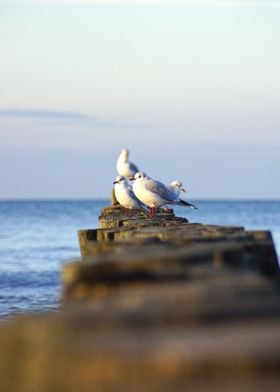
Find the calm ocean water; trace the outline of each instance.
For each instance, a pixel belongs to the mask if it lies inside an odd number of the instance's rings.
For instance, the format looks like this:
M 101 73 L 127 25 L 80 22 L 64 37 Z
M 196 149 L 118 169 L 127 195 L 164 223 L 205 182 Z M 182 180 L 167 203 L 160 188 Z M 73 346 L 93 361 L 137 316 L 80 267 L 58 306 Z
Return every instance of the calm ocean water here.
M 59 306 L 60 286 L 60 272 L 62 264 L 67 260 L 79 256 L 79 248 L 76 234 L 78 229 L 87 228 L 95 228 L 98 224 L 98 217 L 101 208 L 109 204 L 109 201 L 0 201 L 0 319 L 4 319 L 8 316 L 22 312 L 44 311 L 54 309 Z M 248 229 L 267 229 L 272 231 L 279 256 L 280 253 L 280 201 L 205 201 L 193 200 L 199 209 L 196 211 L 179 207 L 175 208 L 176 215 L 187 217 L 190 222 L 196 222 L 226 225 L 241 225 Z

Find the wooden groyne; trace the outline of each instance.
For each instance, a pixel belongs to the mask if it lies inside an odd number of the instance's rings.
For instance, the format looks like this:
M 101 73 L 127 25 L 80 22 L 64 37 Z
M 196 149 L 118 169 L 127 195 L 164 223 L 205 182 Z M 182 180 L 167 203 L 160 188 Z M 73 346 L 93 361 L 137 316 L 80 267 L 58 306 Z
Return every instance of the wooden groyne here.
M 241 227 L 227 227 L 189 223 L 186 219 L 175 217 L 172 210 L 160 210 L 154 220 L 141 211 L 127 214 L 119 205 L 103 209 L 99 222 L 99 229 L 80 230 L 78 234 L 82 259 L 66 263 L 62 272 L 63 289 L 61 310 L 54 314 L 21 317 L 0 328 L 1 355 L 0 360 L 0 383 L 2 391 L 65 391 L 69 392 L 84 391 L 248 391 L 278 390 L 280 385 L 280 307 L 279 268 L 271 233 L 267 231 L 248 231 Z

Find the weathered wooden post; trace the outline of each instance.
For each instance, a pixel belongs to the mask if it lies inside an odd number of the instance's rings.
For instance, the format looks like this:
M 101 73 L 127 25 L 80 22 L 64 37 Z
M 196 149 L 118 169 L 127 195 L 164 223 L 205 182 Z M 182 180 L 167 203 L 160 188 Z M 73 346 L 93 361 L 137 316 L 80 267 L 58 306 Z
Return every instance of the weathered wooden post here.
M 89 392 L 93 390 L 131 390 L 135 391 L 154 390 L 166 391 L 203 390 L 214 392 L 227 390 L 253 392 L 266 390 L 277 391 L 280 384 L 280 295 L 278 262 L 270 231 L 247 231 L 240 227 L 228 227 L 190 223 L 185 219 L 174 216 L 173 211 L 159 210 L 156 219 L 150 219 L 141 210 L 128 214 L 117 204 L 102 210 L 98 227 L 78 231 L 81 258 L 65 264 L 62 271 L 63 289 L 63 307 L 54 314 L 21 318 L 0 328 L 0 346 L 5 356 L 0 356 L 0 374 L 1 390 L 12 392 L 46 391 Z

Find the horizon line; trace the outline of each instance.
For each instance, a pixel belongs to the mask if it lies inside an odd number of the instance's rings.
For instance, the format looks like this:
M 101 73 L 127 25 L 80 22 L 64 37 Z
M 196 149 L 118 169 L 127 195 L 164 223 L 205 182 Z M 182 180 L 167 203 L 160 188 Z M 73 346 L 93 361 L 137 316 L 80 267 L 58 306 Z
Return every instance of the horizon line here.
M 106 197 L 12 197 L 4 198 L 0 197 L 0 202 L 20 202 L 39 201 L 37 202 L 44 201 L 48 202 L 71 201 L 107 201 L 111 202 L 110 196 Z M 261 201 L 275 201 L 280 202 L 280 197 L 257 197 L 253 198 L 249 197 L 235 197 L 237 198 L 229 197 L 205 197 L 199 196 L 201 197 L 192 197 L 188 200 L 203 201 L 218 201 L 216 202 L 223 201 L 235 201 L 239 202 L 248 201 L 252 201 L 256 202 Z

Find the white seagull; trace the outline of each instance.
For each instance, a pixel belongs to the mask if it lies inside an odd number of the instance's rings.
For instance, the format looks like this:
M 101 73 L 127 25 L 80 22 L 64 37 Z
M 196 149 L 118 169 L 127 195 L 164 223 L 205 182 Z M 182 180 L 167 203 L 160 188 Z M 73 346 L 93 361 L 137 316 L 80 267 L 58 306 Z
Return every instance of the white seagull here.
M 175 180 L 173 181 L 169 184 L 168 188 L 178 195 L 178 197 L 181 193 L 182 192 L 186 192 L 186 190 L 183 186 L 182 182 L 179 180 Z
M 116 168 L 117 166 L 117 172 L 119 175 L 124 177 L 128 179 L 134 176 L 139 170 L 137 166 L 128 160 L 129 152 L 127 149 L 123 149 L 120 154 L 118 158 Z
M 114 182 L 113 183 L 115 186 L 115 194 L 116 198 L 120 205 L 127 209 L 145 209 L 147 212 L 147 207 L 136 197 L 132 189 L 132 188 L 127 181 L 123 176 L 117 176 Z
M 135 174 L 134 178 L 133 187 L 133 191 L 137 198 L 142 202 L 149 207 L 151 216 L 154 217 L 155 208 L 158 207 L 169 204 L 174 204 L 192 208 L 197 209 L 195 206 L 181 199 L 174 191 L 170 190 L 167 186 L 160 182 L 150 178 L 148 175 L 140 171 Z

